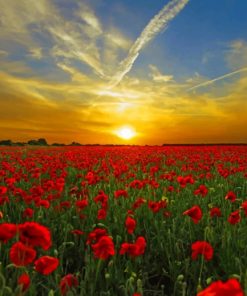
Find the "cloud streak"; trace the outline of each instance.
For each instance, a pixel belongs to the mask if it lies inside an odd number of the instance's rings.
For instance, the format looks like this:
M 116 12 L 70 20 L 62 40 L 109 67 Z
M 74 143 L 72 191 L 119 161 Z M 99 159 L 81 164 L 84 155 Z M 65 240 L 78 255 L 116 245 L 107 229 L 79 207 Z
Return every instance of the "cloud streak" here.
M 188 89 L 187 90 L 187 91 L 191 91 L 201 87 L 207 86 L 213 84 L 218 81 L 228 78 L 240 73 L 247 71 L 247 67 L 243 67 L 245 68 L 242 68 L 232 72 L 226 74 L 205 82 L 199 84 Z
M 119 68 L 116 73 L 112 78 L 109 85 L 109 88 L 113 88 L 115 86 L 119 84 L 124 77 L 131 69 L 134 63 L 135 62 L 144 46 L 145 46 L 157 35 L 168 26 L 169 22 L 182 10 L 189 1 L 190 0 L 172 0 L 160 10 L 160 12 L 151 19 L 140 35 L 134 43 L 130 49 L 128 55 L 120 64 Z

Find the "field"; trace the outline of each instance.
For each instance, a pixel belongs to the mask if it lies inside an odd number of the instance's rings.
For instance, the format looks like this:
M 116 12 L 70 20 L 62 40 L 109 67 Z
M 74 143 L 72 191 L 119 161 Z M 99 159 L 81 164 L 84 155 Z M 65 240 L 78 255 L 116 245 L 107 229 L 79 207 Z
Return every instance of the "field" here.
M 238 295 L 242 295 L 247 289 L 247 146 L 204 146 L 124 147 L 86 146 L 84 147 L 54 147 L 38 148 L 24 147 L 0 148 L 0 247 L 0 295 L 74 295 L 127 296 L 140 295 L 149 296 Z M 224 294 L 212 294 L 202 291 L 215 284 L 227 286 Z

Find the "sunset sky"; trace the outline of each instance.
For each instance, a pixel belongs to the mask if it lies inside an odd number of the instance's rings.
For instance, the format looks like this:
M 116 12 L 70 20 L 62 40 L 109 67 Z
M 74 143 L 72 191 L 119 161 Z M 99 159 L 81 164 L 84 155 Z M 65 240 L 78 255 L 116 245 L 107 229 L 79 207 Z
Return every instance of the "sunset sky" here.
M 0 0 L 0 139 L 11 139 L 15 141 L 25 141 L 45 137 L 49 143 L 58 142 L 68 143 L 72 142 L 109 144 L 114 143 L 146 144 L 187 143 L 247 142 L 247 0 L 239 0 L 78 0 Z M 117 135 L 118 131 L 125 126 L 131 127 L 136 136 L 129 140 L 120 139 Z

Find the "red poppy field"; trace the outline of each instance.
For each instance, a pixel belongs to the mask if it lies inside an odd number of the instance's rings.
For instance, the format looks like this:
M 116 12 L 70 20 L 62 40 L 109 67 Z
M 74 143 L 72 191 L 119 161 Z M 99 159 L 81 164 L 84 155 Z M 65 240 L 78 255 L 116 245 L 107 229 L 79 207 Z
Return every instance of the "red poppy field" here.
M 35 148 L 26 147 L 0 148 L 0 262 L 0 295 L 70 295 L 131 296 L 192 295 L 204 296 L 208 295 L 241 296 L 247 288 L 247 146 L 192 146 L 120 147 L 87 146 L 83 147 Z

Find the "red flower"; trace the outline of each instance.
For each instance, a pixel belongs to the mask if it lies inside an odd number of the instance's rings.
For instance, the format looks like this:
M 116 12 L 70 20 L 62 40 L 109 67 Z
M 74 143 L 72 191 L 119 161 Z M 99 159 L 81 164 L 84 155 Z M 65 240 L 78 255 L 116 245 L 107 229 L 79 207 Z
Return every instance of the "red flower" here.
M 54 271 L 55 270 L 56 270 L 59 264 L 59 260 L 56 258 L 48 256 L 45 256 L 41 257 L 34 262 L 35 268 L 36 271 L 44 275 L 48 275 Z
M 187 183 L 184 177 L 182 176 L 178 176 L 177 179 L 178 184 L 179 183 L 182 188 L 184 188 L 185 187 Z
M 107 235 L 107 231 L 104 229 L 99 228 L 95 228 L 91 233 L 90 232 L 87 238 L 86 244 L 92 245 L 90 244 L 97 242 L 102 236 L 106 236 Z
M 207 187 L 205 185 L 201 185 L 198 187 L 199 188 L 194 191 L 194 195 L 202 195 L 200 196 L 205 197 L 207 195 L 208 191 Z
M 100 190 L 98 195 L 94 198 L 95 203 L 99 203 L 99 202 L 103 205 L 107 204 L 108 198 L 108 197 L 104 192 L 103 190 Z
M 76 206 L 79 210 L 83 210 L 84 208 L 88 206 L 88 200 L 87 199 L 84 199 L 76 201 Z
M 41 247 L 45 250 L 48 250 L 51 246 L 51 237 L 50 230 L 46 227 L 38 223 L 34 222 L 25 222 L 24 224 L 20 224 L 19 227 L 20 237 L 20 241 L 24 243 L 33 247 Z
M 126 190 L 118 189 L 120 190 L 116 190 L 114 193 L 114 197 L 116 198 L 120 198 L 118 197 L 122 196 L 126 198 L 128 197 L 128 194 Z
M 29 217 L 27 218 L 32 218 L 34 213 L 34 210 L 30 208 L 26 208 L 23 212 L 22 214 L 23 218 Z
M 145 251 L 146 245 L 146 241 L 144 237 L 143 236 L 139 236 L 141 237 L 138 237 L 135 244 L 136 244 L 137 248 L 137 254 L 139 255 L 143 255 Z
M 226 282 L 218 281 L 214 282 L 208 287 L 204 290 L 198 293 L 197 296 L 244 296 L 244 293 L 237 279 L 230 279 Z
M 133 243 L 123 243 L 119 252 L 120 255 L 123 255 L 127 253 L 132 257 L 134 257 L 139 256 L 144 254 L 146 246 L 146 241 L 144 237 L 141 236 L 137 238 L 136 242 L 132 244 Z
M 233 225 L 234 225 L 240 222 L 241 219 L 240 212 L 239 210 L 235 210 L 237 211 L 232 212 L 229 217 L 228 220 L 229 223 Z
M 183 215 L 187 215 L 191 217 L 194 223 L 197 224 L 201 219 L 203 214 L 201 208 L 197 205 L 196 205 L 184 212 L 183 211 Z
M 192 244 L 191 249 L 192 247 L 192 259 L 195 260 L 196 260 L 199 254 L 201 254 L 203 255 L 205 260 L 211 260 L 213 256 L 213 252 L 214 252 L 213 248 L 208 242 L 204 241 L 196 241 L 196 242 Z
M 148 202 L 148 206 L 152 211 L 153 213 L 157 213 L 161 208 L 165 208 L 167 206 L 167 202 L 165 201 L 150 201 Z
M 225 197 L 226 200 L 230 200 L 231 202 L 235 202 L 236 198 L 236 194 L 232 191 L 229 191 Z
M 102 236 L 98 241 L 98 242 L 92 245 L 91 244 L 95 257 L 96 257 L 104 260 L 111 256 L 112 256 L 115 254 L 114 245 L 112 239 L 108 236 Z
M 50 206 L 50 202 L 49 201 L 44 199 L 45 200 L 40 199 L 36 204 L 37 207 L 43 207 L 48 209 Z
M 70 288 L 75 287 L 77 287 L 79 283 L 78 284 L 78 279 L 72 274 L 68 274 L 62 278 L 60 282 L 60 290 L 62 295 L 66 295 Z
M 145 184 L 140 180 L 133 180 L 129 185 L 129 187 L 139 189 L 143 188 Z
M 192 176 L 190 175 L 184 177 L 183 176 L 179 176 L 178 175 L 177 180 L 180 185 L 180 187 L 185 188 L 188 183 L 190 184 L 194 184 L 194 180 Z
M 221 215 L 221 210 L 217 207 L 213 207 L 212 209 L 211 207 L 210 213 L 210 217 L 217 217 L 215 216 L 220 217 Z
M 106 218 L 107 214 L 107 213 L 106 209 L 102 208 L 98 210 L 97 217 L 98 220 L 104 220 Z
M 127 232 L 130 234 L 132 234 L 134 231 L 136 227 L 136 220 L 131 217 L 128 216 L 125 221 L 125 225 L 127 229 Z
M 134 203 L 133 205 L 133 209 L 135 209 L 139 208 L 142 204 L 146 202 L 146 200 L 142 198 L 138 198 Z
M 18 285 L 21 285 L 22 287 L 21 289 L 23 293 L 24 292 L 29 288 L 31 282 L 30 279 L 29 275 L 27 273 L 23 273 L 18 279 Z
M 70 201 L 62 201 L 64 202 L 60 202 L 60 208 L 70 208 L 71 206 L 71 205 Z M 77 207 L 77 204 L 76 205 Z
M 1 224 L 0 225 L 0 241 L 3 241 L 4 243 L 8 242 L 8 240 L 12 239 L 16 234 L 17 230 L 17 226 L 15 224 L 7 223 L 3 223 Z
M 244 201 L 241 206 L 242 206 L 243 209 L 245 213 L 245 216 L 247 216 L 247 201 Z
M 74 230 L 73 230 L 70 232 L 76 235 L 82 235 L 85 233 L 83 231 L 76 229 Z
M 7 187 L 3 186 L 0 186 L 0 196 L 6 194 L 7 190 Z
M 15 264 L 17 266 L 25 266 L 31 263 L 32 263 L 36 256 L 36 251 L 32 248 L 28 247 L 21 242 L 18 242 L 13 245 L 12 246 L 10 250 L 10 258 L 11 262 Z

